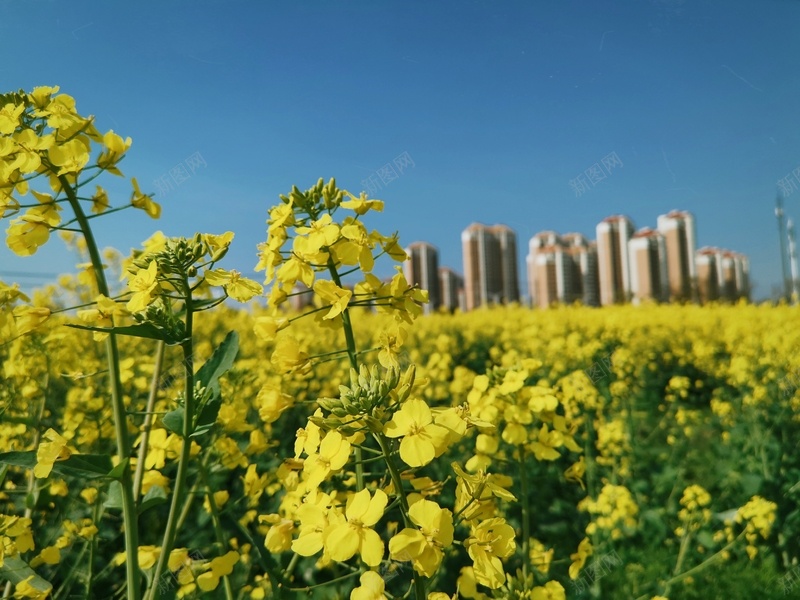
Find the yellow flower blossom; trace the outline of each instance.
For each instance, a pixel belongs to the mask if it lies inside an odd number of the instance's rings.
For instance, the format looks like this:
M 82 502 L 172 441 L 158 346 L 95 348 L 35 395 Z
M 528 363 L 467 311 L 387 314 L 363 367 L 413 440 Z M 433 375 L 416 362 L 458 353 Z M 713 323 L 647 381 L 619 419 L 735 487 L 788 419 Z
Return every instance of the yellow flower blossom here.
M 59 145 L 54 145 L 49 148 L 48 155 L 50 162 L 55 166 L 60 168 L 56 174 L 60 176 L 66 174 L 78 174 L 88 162 L 90 158 L 90 141 L 84 136 L 79 136 Z
M 474 562 L 474 571 L 477 582 L 491 589 L 495 589 L 501 586 L 505 581 L 505 573 L 500 559 L 509 557 L 515 551 L 514 529 L 501 518 L 494 518 L 483 521 L 474 527 L 471 535 L 465 542 L 468 553 Z
M 358 553 L 366 565 L 372 567 L 378 566 L 383 558 L 384 544 L 380 537 L 372 528 L 380 519 L 388 502 L 388 496 L 380 489 L 375 491 L 374 496 L 370 497 L 369 491 L 364 489 L 350 497 L 347 502 L 345 513 L 347 521 L 333 525 L 326 533 L 325 545 L 332 560 L 339 561 L 346 561 Z
M 48 477 L 56 461 L 65 460 L 73 453 L 67 447 L 67 440 L 50 427 L 43 435 L 44 441 L 40 442 L 39 448 L 37 450 L 37 463 L 33 470 L 34 476 L 38 478 L 44 478 Z
M 110 328 L 114 326 L 113 317 L 125 314 L 123 307 L 115 301 L 101 294 L 95 298 L 96 308 L 80 310 L 77 313 L 78 318 L 85 323 L 95 327 Z M 95 331 L 92 338 L 96 341 L 103 341 L 108 335 L 107 333 Z
M 136 178 L 131 178 L 131 181 L 133 188 L 131 199 L 131 205 L 145 211 L 151 218 L 156 219 L 160 217 L 161 212 L 161 208 L 159 204 L 153 201 L 152 197 L 142 193 Z
M 221 269 L 206 271 L 204 276 L 207 283 L 213 286 L 222 286 L 228 295 L 232 298 L 240 302 L 246 302 L 263 293 L 263 287 L 256 282 L 250 279 L 242 277 L 238 271 L 234 270 L 228 271 Z
M 126 305 L 127 310 L 133 313 L 143 311 L 154 299 L 154 295 L 157 291 L 159 286 L 157 278 L 158 271 L 158 267 L 155 260 L 151 260 L 147 268 L 139 270 L 134 277 L 129 280 L 128 285 L 129 289 L 134 293 Z
M 6 231 L 7 235 L 6 242 L 9 249 L 19 256 L 31 256 L 43 245 L 49 240 L 51 227 L 47 223 L 45 217 L 30 210 L 26 214 L 11 221 L 9 227 Z
M 254 332 L 258 338 L 265 342 L 272 342 L 276 337 L 278 332 L 289 326 L 289 322 L 286 318 L 264 315 L 255 317 Z
M 26 334 L 37 328 L 50 318 L 51 312 L 49 308 L 45 307 L 21 306 L 14 309 L 13 312 L 18 335 L 22 335 Z
M 325 435 L 319 446 L 319 453 L 313 453 L 306 459 L 303 469 L 307 476 L 307 485 L 309 489 L 315 488 L 332 473 L 336 472 L 342 469 L 348 461 L 351 450 L 351 444 L 337 431 L 331 431 Z
M 233 570 L 234 565 L 239 561 L 240 556 L 237 552 L 232 550 L 220 557 L 215 558 L 210 562 L 208 571 L 197 577 L 197 584 L 200 589 L 204 591 L 211 591 L 217 588 L 221 577 L 229 575 Z
M 584 566 L 588 557 L 592 555 L 593 549 L 591 542 L 588 538 L 584 538 L 579 544 L 576 553 L 569 555 L 572 562 L 569 568 L 569 575 L 572 580 L 576 580 Z
M 332 222 L 332 216 L 326 213 L 319 219 L 313 222 L 308 226 L 295 227 L 298 237 L 295 241 L 295 251 L 301 250 L 302 256 L 307 256 L 317 254 L 323 246 L 330 246 L 339 238 L 339 226 Z M 305 236 L 304 242 L 298 247 L 298 240 L 303 239 L 299 236 Z
M 313 289 L 323 302 L 330 304 L 330 310 L 322 319 L 331 319 L 342 313 L 347 307 L 352 295 L 351 291 L 338 287 L 334 282 L 327 280 L 319 280 L 314 283 Z
M 20 124 L 20 118 L 25 109 L 25 105 L 23 104 L 16 105 L 10 102 L 0 107 L 0 134 L 5 135 L 11 135 Z
M 416 572 L 427 577 L 432 577 L 441 563 L 443 556 L 443 549 L 452 545 L 454 529 L 452 512 L 448 509 L 441 508 L 436 502 L 420 499 L 409 507 L 409 518 L 420 529 L 408 528 L 404 529 L 390 539 L 389 546 L 390 555 L 393 560 L 404 561 L 411 561 Z
M 408 335 L 407 330 L 396 323 L 388 329 L 382 332 L 379 337 L 379 344 L 381 348 L 378 355 L 378 359 L 381 365 L 386 368 L 400 368 L 400 363 L 398 359 L 400 350 Z
M 384 595 L 385 585 L 384 579 L 377 573 L 373 571 L 366 571 L 360 575 L 360 585 L 352 590 L 349 600 L 386 600 L 388 596 Z
M 352 210 L 358 215 L 364 215 L 370 210 L 381 212 L 384 207 L 384 202 L 376 199 L 368 199 L 367 194 L 362 191 L 358 199 L 351 193 L 345 192 L 349 199 L 341 202 L 340 207 Z
M 421 399 L 409 399 L 393 416 L 391 421 L 385 425 L 384 431 L 387 437 L 393 438 L 402 437 L 400 445 L 400 457 L 407 464 L 412 467 L 424 466 L 433 460 L 437 453 L 437 448 L 442 448 L 447 440 L 448 430 L 434 422 L 430 407 Z
M 271 358 L 271 362 L 281 374 L 296 370 L 303 371 L 309 367 L 309 358 L 307 353 L 301 349 L 300 344 L 296 338 L 291 336 L 285 335 L 278 340 Z
M 543 586 L 536 586 L 531 592 L 531 600 L 566 600 L 566 594 L 562 585 L 556 581 L 549 581 Z

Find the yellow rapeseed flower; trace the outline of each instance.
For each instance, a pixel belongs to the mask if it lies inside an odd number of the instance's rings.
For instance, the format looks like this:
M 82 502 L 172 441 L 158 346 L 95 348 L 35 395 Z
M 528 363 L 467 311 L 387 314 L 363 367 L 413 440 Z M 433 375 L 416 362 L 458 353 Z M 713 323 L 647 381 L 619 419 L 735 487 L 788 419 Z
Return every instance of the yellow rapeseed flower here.
M 206 271 L 204 276 L 207 283 L 213 286 L 222 286 L 228 295 L 232 298 L 240 302 L 246 302 L 263 293 L 263 287 L 256 282 L 250 279 L 242 277 L 238 270 L 227 271 L 223 269 L 216 269 L 214 270 Z
M 232 550 L 220 557 L 214 558 L 210 563 L 210 569 L 197 577 L 197 584 L 200 589 L 204 591 L 210 591 L 215 589 L 219 584 L 221 577 L 228 575 L 232 573 L 234 565 L 238 562 L 240 557 L 238 553 Z
M 358 552 L 366 565 L 372 567 L 378 566 L 383 558 L 384 544 L 380 537 L 372 528 L 380 519 L 388 502 L 388 496 L 380 489 L 375 491 L 374 496 L 370 497 L 369 490 L 364 489 L 349 498 L 345 511 L 346 521 L 334 525 L 326 532 L 325 545 L 333 561 L 347 561 Z
M 501 560 L 513 554 L 516 547 L 514 539 L 514 529 L 501 518 L 492 518 L 484 521 L 474 527 L 471 535 L 465 542 L 468 553 L 474 562 L 474 571 L 477 582 L 493 590 L 499 587 L 505 582 L 505 574 Z
M 387 600 L 384 593 L 385 587 L 384 579 L 377 573 L 373 571 L 367 571 L 360 576 L 360 585 L 351 591 L 350 600 Z
M 67 447 L 67 440 L 50 427 L 42 436 L 46 441 L 41 442 L 37 451 L 37 463 L 33 470 L 34 476 L 38 478 L 44 478 L 48 477 L 56 461 L 65 460 L 73 453 Z
M 400 455 L 402 460 L 411 467 L 423 466 L 431 462 L 437 454 L 437 448 L 445 445 L 448 435 L 448 429 L 434 423 L 433 417 L 430 409 L 424 401 L 419 399 L 409 399 L 393 416 L 391 421 L 385 425 L 384 433 L 391 438 L 403 437 L 400 444 Z
M 409 508 L 409 518 L 420 529 L 408 528 L 404 529 L 390 539 L 389 548 L 391 559 L 399 561 L 411 561 L 416 572 L 427 577 L 432 577 L 441 563 L 443 556 L 443 549 L 452 545 L 454 529 L 452 512 L 448 509 L 441 508 L 436 502 L 420 499 Z

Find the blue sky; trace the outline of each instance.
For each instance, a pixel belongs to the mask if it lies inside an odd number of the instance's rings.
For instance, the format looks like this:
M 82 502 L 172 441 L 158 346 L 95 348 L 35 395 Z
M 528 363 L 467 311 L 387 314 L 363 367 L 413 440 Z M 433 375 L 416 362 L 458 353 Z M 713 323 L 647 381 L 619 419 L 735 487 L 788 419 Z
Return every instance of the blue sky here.
M 529 238 L 539 230 L 579 231 L 593 238 L 596 224 L 610 214 L 627 213 L 638 227 L 655 226 L 657 216 L 675 208 L 695 213 L 699 245 L 723 246 L 749 255 L 756 298 L 766 297 L 781 279 L 774 205 L 778 181 L 800 166 L 800 2 L 793 0 L 582 0 L 405 2 L 263 2 L 208 0 L 129 3 L 43 0 L 19 2 L 0 0 L 0 90 L 55 85 L 76 98 L 80 112 L 97 116 L 98 126 L 134 138 L 122 171 L 137 178 L 164 205 L 161 221 L 128 210 L 98 222 L 100 243 L 129 251 L 158 228 L 171 235 L 234 230 L 237 235 L 226 266 L 250 272 L 256 261 L 256 244 L 264 239 L 266 210 L 294 185 L 307 188 L 319 178 L 335 176 L 341 186 L 357 193 L 385 165 L 403 154 L 413 160 L 396 179 L 384 184 L 376 196 L 386 201 L 386 211 L 369 222 L 381 231 L 399 230 L 403 242 L 426 240 L 440 248 L 440 263 L 461 271 L 460 232 L 472 221 L 509 224 L 518 234 L 520 279 L 525 289 L 524 256 Z M 62 273 L 76 262 L 57 241 L 32 258 L 19 260 L 0 248 L 0 272 Z M 621 163 L 579 195 L 569 183 L 614 152 Z M 800 189 L 786 197 L 786 213 L 800 220 Z M 128 188 L 109 186 L 118 202 L 128 201 Z

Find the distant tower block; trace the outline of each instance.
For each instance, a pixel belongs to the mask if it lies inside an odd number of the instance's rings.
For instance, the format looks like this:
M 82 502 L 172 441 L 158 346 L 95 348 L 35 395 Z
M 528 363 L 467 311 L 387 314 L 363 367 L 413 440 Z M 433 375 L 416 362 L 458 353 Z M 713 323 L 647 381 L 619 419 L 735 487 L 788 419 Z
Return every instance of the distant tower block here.
M 669 286 L 667 272 L 666 250 L 664 236 L 656 230 L 649 228 L 644 228 L 634 234 L 628 244 L 631 280 L 632 300 L 635 305 L 647 300 L 661 302 L 669 301 Z
M 413 285 L 418 285 L 421 289 L 429 291 L 429 302 L 423 306 L 424 313 L 428 314 L 437 310 L 441 304 L 438 261 L 438 251 L 433 245 L 423 242 L 413 242 L 405 249 L 409 259 L 403 263 L 404 274 L 408 282 Z
M 465 304 L 468 311 L 483 305 L 515 302 L 519 300 L 519 290 L 516 257 L 516 238 L 513 230 L 504 225 L 487 226 L 479 223 L 473 223 L 462 232 L 462 246 L 464 269 Z
M 441 302 L 443 307 L 448 311 L 452 312 L 461 307 L 460 302 L 460 296 L 463 296 L 463 278 L 450 268 L 444 267 L 439 267 L 439 281 Z
M 665 215 L 659 215 L 657 222 L 657 229 L 664 236 L 667 256 L 667 264 L 669 280 L 669 296 L 671 301 L 688 301 L 697 299 L 697 270 L 695 261 L 696 243 L 695 221 L 693 216 L 690 212 L 674 210 Z
M 596 227 L 597 243 L 598 267 L 600 286 L 600 298 L 602 306 L 629 301 L 631 294 L 628 243 L 634 232 L 634 227 L 632 222 L 627 216 L 617 215 L 605 219 Z

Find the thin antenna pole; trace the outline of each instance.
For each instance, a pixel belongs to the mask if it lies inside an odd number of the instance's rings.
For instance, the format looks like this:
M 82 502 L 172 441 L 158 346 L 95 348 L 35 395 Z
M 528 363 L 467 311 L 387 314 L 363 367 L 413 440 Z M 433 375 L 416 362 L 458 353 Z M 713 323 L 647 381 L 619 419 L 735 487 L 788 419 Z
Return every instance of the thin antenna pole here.
M 788 233 L 789 253 L 791 270 L 792 288 L 792 299 L 793 303 L 797 303 L 800 296 L 800 281 L 798 281 L 798 266 L 796 248 L 794 229 L 794 225 L 792 219 L 788 219 Z

